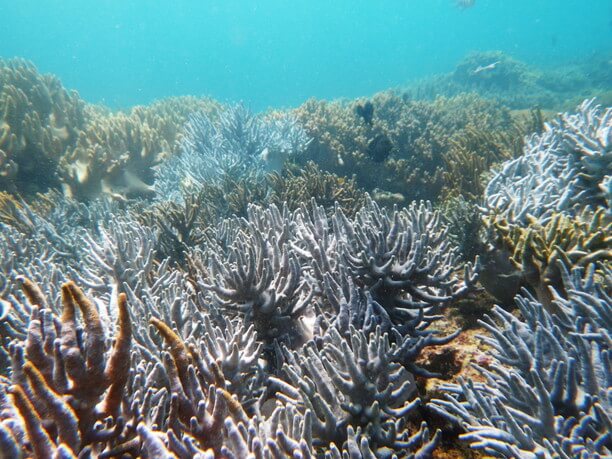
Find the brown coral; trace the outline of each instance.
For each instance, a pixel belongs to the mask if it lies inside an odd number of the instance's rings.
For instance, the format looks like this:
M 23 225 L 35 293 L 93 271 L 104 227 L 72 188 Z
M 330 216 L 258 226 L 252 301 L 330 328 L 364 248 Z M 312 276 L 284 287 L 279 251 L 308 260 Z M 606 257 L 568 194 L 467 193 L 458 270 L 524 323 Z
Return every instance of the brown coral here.
M 353 217 L 357 210 L 362 207 L 365 202 L 365 192 L 358 187 L 354 178 L 341 177 L 321 170 L 318 165 L 310 161 L 301 169 L 290 168 L 283 175 L 276 173 L 270 175 L 269 181 L 272 191 L 269 201 L 279 206 L 285 204 L 292 211 L 314 198 L 318 204 L 324 207 L 330 216 L 337 204 L 348 217 Z
M 170 147 L 158 132 L 134 114 L 117 113 L 109 116 L 99 116 L 80 133 L 76 146 L 62 157 L 60 164 L 60 174 L 62 178 L 65 194 L 80 199 L 89 199 L 105 194 L 116 199 L 124 199 L 129 196 L 152 194 L 153 166 L 170 154 Z
M 116 339 L 112 350 L 108 352 L 105 331 L 95 306 L 73 282 L 67 282 L 62 287 L 63 310 L 59 322 L 53 317 L 39 288 L 29 280 L 24 279 L 22 287 L 25 295 L 33 308 L 27 338 L 24 343 L 15 343 L 10 347 L 13 368 L 12 385 L 9 390 L 12 395 L 13 406 L 21 419 L 30 445 L 26 447 L 37 457 L 52 457 L 56 454 L 78 454 L 84 446 L 109 439 L 120 434 L 122 429 L 100 430 L 96 423 L 108 416 L 116 417 L 119 413 L 119 406 L 123 398 L 130 367 L 131 327 L 125 294 L 118 298 L 119 315 Z M 84 323 L 83 335 L 78 331 L 77 307 Z M 17 438 L 20 424 L 6 424 L 14 427 L 13 435 Z

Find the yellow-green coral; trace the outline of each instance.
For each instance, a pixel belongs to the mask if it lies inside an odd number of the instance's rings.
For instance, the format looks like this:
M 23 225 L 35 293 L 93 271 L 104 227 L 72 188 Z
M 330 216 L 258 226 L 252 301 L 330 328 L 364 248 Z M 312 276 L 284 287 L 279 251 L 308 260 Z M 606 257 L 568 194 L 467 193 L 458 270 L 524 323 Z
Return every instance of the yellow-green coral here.
M 92 198 L 104 193 L 116 198 L 122 199 L 131 194 L 148 194 L 153 192 L 151 187 L 153 176 L 152 167 L 170 154 L 170 147 L 165 139 L 154 129 L 134 114 L 117 113 L 109 116 L 99 116 L 88 125 L 80 134 L 75 148 L 62 157 L 60 164 L 60 171 L 65 192 L 68 196 L 84 199 Z
M 521 154 L 524 134 L 517 127 L 512 129 L 495 131 L 482 129 L 471 125 L 460 131 L 450 139 L 450 147 L 444 156 L 445 166 L 444 176 L 446 184 L 446 192 L 450 195 L 457 194 L 471 200 L 479 199 L 483 196 L 484 188 L 483 174 L 487 173 L 493 165 L 502 161 L 513 158 Z
M 181 138 L 184 125 L 188 121 L 190 116 L 195 113 L 204 113 L 208 117 L 216 117 L 221 108 L 221 104 L 213 99 L 205 98 L 199 98 L 191 96 L 181 96 L 179 97 L 171 97 L 157 101 L 147 106 L 139 106 L 135 107 L 130 111 L 130 115 L 136 116 L 159 134 L 167 143 L 171 148 L 174 154 L 176 145 Z
M 464 95 L 449 99 L 438 99 L 432 102 L 414 101 L 397 92 L 388 91 L 374 95 L 370 100 L 373 107 L 373 116 L 371 122 L 367 122 L 357 114 L 356 107 L 362 101 L 344 102 L 327 102 L 310 100 L 294 111 L 313 139 L 303 160 L 313 160 L 324 169 L 346 176 L 355 175 L 357 184 L 371 191 L 378 188 L 385 192 L 401 193 L 408 199 L 436 199 L 445 186 L 445 157 L 452 146 L 452 139 L 463 130 L 476 126 L 488 133 L 500 131 L 512 126 L 511 114 L 493 102 L 484 100 L 472 95 Z M 378 162 L 368 154 L 368 145 L 378 135 L 390 141 L 392 148 L 390 155 L 386 160 Z
M 67 147 L 74 144 L 80 130 L 86 122 L 85 105 L 76 92 L 67 92 L 56 77 L 49 75 L 41 75 L 31 62 L 20 59 L 0 60 L 0 186 L 5 189 L 31 192 L 45 189 L 56 184 L 55 166 Z
M 357 210 L 362 207 L 365 201 L 365 193 L 357 187 L 354 178 L 346 178 L 322 171 L 314 162 L 308 162 L 304 169 L 294 170 L 288 170 L 282 175 L 277 173 L 271 174 L 269 180 L 272 191 L 269 201 L 278 205 L 286 204 L 290 210 L 297 209 L 301 204 L 309 202 L 313 198 L 331 214 L 334 210 L 334 206 L 338 204 L 346 215 L 353 216 Z
M 534 219 L 525 227 L 509 223 L 505 219 L 493 217 L 485 217 L 485 225 L 493 235 L 498 246 L 502 247 L 510 253 L 512 263 L 522 272 L 524 280 L 534 289 L 541 303 L 547 307 L 553 307 L 550 286 L 562 292 L 562 282 L 559 261 L 564 262 L 565 266 L 586 267 L 593 262 L 599 272 L 612 268 L 612 221 L 602 208 L 593 213 L 588 211 L 576 217 L 572 217 L 559 213 L 554 214 L 544 225 Z

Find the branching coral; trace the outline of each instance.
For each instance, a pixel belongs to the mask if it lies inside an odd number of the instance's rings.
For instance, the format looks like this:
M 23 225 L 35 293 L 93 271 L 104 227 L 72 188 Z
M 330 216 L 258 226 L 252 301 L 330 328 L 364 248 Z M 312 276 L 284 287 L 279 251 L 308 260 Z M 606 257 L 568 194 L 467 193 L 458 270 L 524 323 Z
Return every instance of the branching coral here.
M 58 79 L 52 76 L 39 74 L 34 65 L 24 60 L 23 59 L 0 60 L 0 186 L 5 189 L 31 193 L 37 191 L 43 191 L 52 186 L 57 186 L 56 167 L 66 148 L 75 144 L 79 131 L 86 123 L 85 106 L 76 92 L 70 93 L 64 89 Z
M 373 96 L 370 102 L 373 108 L 373 115 L 370 123 L 365 123 L 355 111 L 357 103 L 309 101 L 299 108 L 295 112 L 313 139 L 301 161 L 313 160 L 324 169 L 346 176 L 355 175 L 357 184 L 369 191 L 379 188 L 386 192 L 401 193 L 409 199 L 436 199 L 445 185 L 444 169 L 445 165 L 444 158 L 450 149 L 452 136 L 471 126 L 477 126 L 487 133 L 508 130 L 511 125 L 509 113 L 496 104 L 470 96 L 463 96 L 452 99 L 441 99 L 431 103 L 413 101 L 401 94 L 393 92 L 383 92 Z M 392 148 L 387 160 L 379 162 L 373 156 L 369 146 L 376 137 L 387 139 Z
M 458 194 L 468 199 L 477 200 L 481 198 L 484 192 L 483 175 L 496 163 L 516 157 L 521 153 L 523 136 L 519 131 L 518 127 L 504 131 L 489 131 L 479 128 L 470 126 L 451 137 L 451 145 L 444 159 L 446 164 L 445 179 L 447 183 L 446 190 L 448 194 Z
M 158 133 L 170 147 L 173 153 L 178 153 L 184 133 L 184 127 L 191 116 L 197 113 L 203 113 L 212 118 L 216 117 L 221 108 L 221 104 L 209 98 L 200 98 L 189 96 L 183 96 L 179 97 L 172 97 L 160 100 L 146 106 L 137 106 L 130 110 L 130 115 L 138 117 L 144 125 L 146 124 Z
M 13 341 L 10 348 L 13 367 L 10 382 L 0 379 L 0 437 L 5 452 L 21 451 L 36 457 L 75 457 L 91 453 L 103 458 L 124 454 L 140 457 L 148 452 L 153 457 L 197 457 L 210 451 L 228 457 L 254 447 L 254 442 L 261 441 L 259 448 L 268 457 L 275 452 L 292 458 L 295 451 L 312 452 L 307 421 L 289 420 L 292 407 L 278 406 L 268 421 L 248 417 L 239 399 L 228 391 L 235 387 L 240 390 L 252 389 L 259 351 L 254 332 L 227 322 L 225 332 L 207 321 L 202 339 L 186 344 L 178 334 L 159 319 L 151 319 L 151 323 L 169 347 L 169 353 L 162 352 L 163 365 L 146 366 L 144 362 L 151 357 L 141 346 L 136 354 L 132 331 L 142 327 L 143 323 L 132 322 L 124 293 L 118 296 L 118 325 L 112 346 L 96 306 L 71 282 L 63 285 L 63 312 L 59 319 L 47 307 L 47 301 L 36 285 L 24 279 L 23 288 L 32 312 L 27 338 Z M 85 329 L 78 328 L 77 307 L 81 314 Z M 132 356 L 138 355 L 142 360 L 134 366 Z
M 413 204 L 407 209 L 395 210 L 391 213 L 379 208 L 375 202 L 368 200 L 365 207 L 357 213 L 355 220 L 351 223 L 339 210 L 334 217 L 334 227 L 340 244 L 343 261 L 359 283 L 367 286 L 374 300 L 383 306 L 393 324 L 400 328 L 403 323 L 415 317 L 414 311 L 446 303 L 464 294 L 475 279 L 471 266 L 466 266 L 463 283 L 453 276 L 456 263 L 456 250 L 447 238 L 447 230 L 441 222 L 439 213 L 433 211 L 427 203 Z
M 228 310 L 243 315 L 248 323 L 253 323 L 260 337 L 267 345 L 269 350 L 276 340 L 286 342 L 293 346 L 303 343 L 309 334 L 302 322 L 307 311 L 312 294 L 302 276 L 301 267 L 295 254 L 289 250 L 286 231 L 287 219 L 282 216 L 277 208 L 273 207 L 266 212 L 253 206 L 249 220 L 243 222 L 241 230 L 227 248 L 227 252 L 214 255 L 210 260 L 210 284 L 205 285 L 214 295 L 213 299 L 218 304 Z
M 570 217 L 560 213 L 553 214 L 544 226 L 534 219 L 526 228 L 500 219 L 490 221 L 485 220 L 493 233 L 498 246 L 502 247 L 511 254 L 511 261 L 522 274 L 524 279 L 537 295 L 539 301 L 546 307 L 550 307 L 552 298 L 549 288 L 550 286 L 561 292 L 563 288 L 558 262 L 562 261 L 568 266 L 585 267 L 593 262 L 600 274 L 607 266 L 608 270 L 612 261 L 612 239 L 610 235 L 612 228 L 612 222 L 607 218 L 603 208 L 594 213 L 584 211 L 579 217 Z
M 592 262 L 607 263 L 610 257 L 609 241 L 605 234 L 609 225 L 605 180 L 610 168 L 610 147 L 612 127 L 611 109 L 603 110 L 592 101 L 586 101 L 579 106 L 576 114 L 562 114 L 558 119 L 545 124 L 545 131 L 528 139 L 522 156 L 504 163 L 486 187 L 484 212 L 486 216 L 485 221 L 489 229 L 488 242 L 492 243 L 498 254 L 491 258 L 505 258 L 504 251 L 510 257 L 522 278 L 534 289 L 540 301 L 547 307 L 552 305 L 547 286 L 561 288 L 556 260 L 562 259 L 569 264 L 576 263 L 582 266 Z M 496 278 L 498 283 L 505 284 L 504 277 L 511 273 L 506 272 Z
M 444 388 L 452 393 L 444 400 L 434 400 L 433 408 L 464 426 L 467 431 L 462 437 L 474 447 L 496 456 L 507 458 L 522 457 L 529 458 L 576 457 L 595 458 L 610 454 L 612 445 L 609 438 L 610 420 L 610 375 L 612 371 L 609 353 L 610 343 L 609 296 L 594 283 L 593 268 L 586 270 L 586 276 L 582 279 L 583 270 L 577 268 L 571 274 L 561 265 L 564 275 L 566 296 L 556 294 L 554 299 L 563 314 L 550 315 L 537 300 L 527 294 L 516 299 L 525 320 L 521 320 L 498 307 L 483 324 L 492 336 L 482 339 L 495 350 L 495 362 L 487 369 L 478 367 L 487 384 L 465 381 Z
M 31 306 L 32 313 L 25 342 L 12 342 L 10 348 L 13 370 L 9 389 L 13 408 L 3 411 L 2 423 L 14 439 L 20 439 L 24 433 L 29 441 L 21 446 L 38 457 L 51 457 L 57 452 L 77 454 L 87 448 L 93 448 L 93 444 L 111 442 L 121 434 L 124 423 L 117 417 L 127 381 L 130 365 L 131 323 L 125 295 L 118 297 L 118 324 L 115 342 L 111 349 L 95 306 L 72 282 L 62 285 L 63 311 L 59 321 L 47 307 L 42 292 L 31 281 L 23 280 L 23 290 Z M 98 422 L 109 416 L 116 418 L 109 429 Z M 77 308 L 81 311 L 84 330 L 79 332 L 76 312 Z
M 502 215 L 507 221 L 525 223 L 528 214 L 545 222 L 553 211 L 571 213 L 579 211 L 588 205 L 605 205 L 605 197 L 602 193 L 603 184 L 611 166 L 612 120 L 612 108 L 603 110 L 592 101 L 584 101 L 578 108 L 576 114 L 562 114 L 558 119 L 546 124 L 546 130 L 540 135 L 534 135 L 527 141 L 524 154 L 519 158 L 505 162 L 500 170 L 487 185 L 485 192 L 486 206 L 489 212 Z
M 214 210 L 205 204 L 206 200 L 206 190 L 202 189 L 197 192 L 190 193 L 178 203 L 168 202 L 158 203 L 151 209 L 146 210 L 140 217 L 141 221 L 148 227 L 154 226 L 158 228 L 158 235 L 156 255 L 159 260 L 169 258 L 176 263 L 184 262 L 186 254 L 190 248 L 199 245 L 204 239 L 205 220 L 213 220 Z
M 261 175 L 265 170 L 281 170 L 284 161 L 292 155 L 298 154 L 305 149 L 309 142 L 309 138 L 295 117 L 289 114 L 277 117 L 265 117 L 253 114 L 241 104 L 225 108 L 219 113 L 218 120 L 214 120 L 205 113 L 199 113 L 191 117 L 185 128 L 185 134 L 181 141 L 181 154 L 163 164 L 157 171 L 156 189 L 165 197 L 176 196 L 176 191 L 194 184 L 202 185 L 208 182 L 218 182 L 228 175 L 237 178 Z
M 141 120 L 138 114 L 117 113 L 110 115 L 97 115 L 80 134 L 75 148 L 65 154 L 60 164 L 60 173 L 66 194 L 80 199 L 91 199 L 103 194 L 115 199 L 125 199 L 130 196 L 153 194 L 152 183 L 154 176 L 153 167 L 170 154 L 170 146 L 160 133 Z
M 270 201 L 278 206 L 286 203 L 290 210 L 295 210 L 303 204 L 314 198 L 318 204 L 327 209 L 330 214 L 336 204 L 348 215 L 352 217 L 358 209 L 362 207 L 365 201 L 365 193 L 357 187 L 354 177 L 349 179 L 326 172 L 321 171 L 319 167 L 313 162 L 308 162 L 304 168 L 296 171 L 288 170 L 286 174 L 273 174 L 269 179 L 271 191 Z
M 438 439 L 438 433 L 431 439 L 422 431 L 411 439 L 407 424 L 407 416 L 414 412 L 419 400 L 412 401 L 416 387 L 413 377 L 399 364 L 394 362 L 397 347 L 391 345 L 386 334 L 382 334 L 380 328 L 368 336 L 359 330 L 351 329 L 348 339 L 343 337 L 332 327 L 323 338 L 322 349 L 310 346 L 302 353 L 293 352 L 282 369 L 286 380 L 273 378 L 280 391 L 277 396 L 283 401 L 296 405 L 312 415 L 312 431 L 315 439 L 313 445 L 324 448 L 334 445 L 339 449 L 347 442 L 353 441 L 354 429 L 361 428 L 368 447 L 378 455 L 385 447 L 403 457 L 422 448 L 421 452 L 433 449 Z

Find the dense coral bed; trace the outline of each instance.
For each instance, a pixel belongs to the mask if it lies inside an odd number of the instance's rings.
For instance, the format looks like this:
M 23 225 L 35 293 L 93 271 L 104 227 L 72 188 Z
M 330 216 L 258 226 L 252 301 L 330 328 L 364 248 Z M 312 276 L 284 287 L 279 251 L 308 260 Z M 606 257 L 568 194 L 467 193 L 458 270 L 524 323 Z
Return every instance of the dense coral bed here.
M 509 110 L 507 96 L 517 84 L 542 85 L 527 67 L 502 55 L 469 56 L 453 73 L 454 88 L 468 86 L 481 94 L 457 94 L 429 101 L 412 99 L 406 92 L 385 92 L 357 101 L 309 101 L 294 110 L 253 113 L 243 105 L 224 105 L 208 99 L 174 98 L 119 113 L 88 104 L 24 60 L 0 62 L 0 432 L 0 457 L 297 458 L 446 458 L 450 457 L 597 458 L 610 455 L 612 243 L 611 228 L 612 109 L 587 99 L 571 112 L 552 117 L 530 106 Z M 473 74 L 493 57 L 500 62 Z

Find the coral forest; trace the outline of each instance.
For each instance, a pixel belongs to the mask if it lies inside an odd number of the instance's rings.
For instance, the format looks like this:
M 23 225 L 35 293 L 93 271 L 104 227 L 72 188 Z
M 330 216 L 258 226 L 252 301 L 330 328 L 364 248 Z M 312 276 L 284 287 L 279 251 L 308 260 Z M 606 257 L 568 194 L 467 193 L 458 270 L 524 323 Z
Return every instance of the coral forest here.
M 612 455 L 612 210 L 612 110 L 610 96 L 610 60 L 601 61 L 588 79 L 580 66 L 543 71 L 496 52 L 469 55 L 451 73 L 356 100 L 309 100 L 297 108 L 252 113 L 244 104 L 224 104 L 208 98 L 178 97 L 119 111 L 85 102 L 53 76 L 40 74 L 33 64 L 17 58 L 0 63 L 0 458 L 228 458 L 309 458 L 350 459 L 499 457 L 532 459 L 601 458 Z M 493 60 L 497 64 L 481 74 L 473 70 Z

